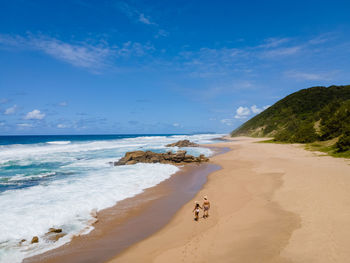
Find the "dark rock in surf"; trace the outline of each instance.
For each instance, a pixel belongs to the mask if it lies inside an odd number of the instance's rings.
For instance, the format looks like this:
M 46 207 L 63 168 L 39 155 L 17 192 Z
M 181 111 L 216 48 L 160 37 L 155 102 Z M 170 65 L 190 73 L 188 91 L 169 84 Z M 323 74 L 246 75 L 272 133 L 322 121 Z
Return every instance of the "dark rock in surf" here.
M 39 242 L 39 238 L 36 236 L 34 236 L 31 241 L 31 244 L 38 243 Z
M 126 152 L 125 156 L 118 161 L 114 162 L 114 166 L 126 165 L 130 165 L 138 163 L 159 163 L 170 164 L 181 165 L 189 163 L 196 163 L 207 162 L 210 160 L 202 154 L 198 157 L 192 156 L 193 155 L 188 155 L 186 151 L 179 151 L 175 153 L 170 152 L 164 153 L 157 153 L 150 151 L 134 151 L 132 152 Z
M 182 140 L 178 141 L 178 142 L 166 145 L 166 147 L 199 147 L 199 145 L 188 140 Z
M 49 232 L 47 233 L 61 233 L 62 231 L 63 230 L 59 228 L 55 229 L 57 228 L 49 228 Z

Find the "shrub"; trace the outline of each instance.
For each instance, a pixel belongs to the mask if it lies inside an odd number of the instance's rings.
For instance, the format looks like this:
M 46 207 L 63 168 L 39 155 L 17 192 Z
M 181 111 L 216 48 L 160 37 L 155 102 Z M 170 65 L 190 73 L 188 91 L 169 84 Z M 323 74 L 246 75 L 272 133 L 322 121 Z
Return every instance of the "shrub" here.
M 336 151 L 338 152 L 342 152 L 349 151 L 350 149 L 350 131 L 348 131 L 341 136 L 336 144 Z

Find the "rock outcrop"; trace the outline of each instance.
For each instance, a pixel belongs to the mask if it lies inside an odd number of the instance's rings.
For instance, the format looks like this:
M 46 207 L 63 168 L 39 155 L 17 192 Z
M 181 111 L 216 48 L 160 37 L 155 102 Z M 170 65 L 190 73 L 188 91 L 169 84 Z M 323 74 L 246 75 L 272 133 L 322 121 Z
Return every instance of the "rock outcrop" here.
M 188 155 L 186 151 L 179 151 L 175 153 L 170 152 L 164 153 L 157 153 L 150 151 L 134 151 L 132 152 L 127 152 L 123 158 L 116 162 L 114 162 L 114 166 L 125 165 L 130 165 L 138 163 L 158 163 L 171 164 L 180 165 L 190 163 L 197 163 L 206 162 L 210 160 L 202 154 L 198 157 L 192 156 L 193 155 Z
M 178 142 L 166 145 L 166 147 L 199 147 L 199 145 L 188 140 L 182 140 L 178 141 Z

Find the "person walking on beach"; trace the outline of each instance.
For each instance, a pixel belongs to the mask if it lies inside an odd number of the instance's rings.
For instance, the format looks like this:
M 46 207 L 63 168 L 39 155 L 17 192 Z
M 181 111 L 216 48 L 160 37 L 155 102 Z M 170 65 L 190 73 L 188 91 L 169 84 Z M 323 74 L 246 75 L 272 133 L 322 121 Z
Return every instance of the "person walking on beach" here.
M 202 207 L 203 205 L 203 210 L 204 210 L 203 214 L 203 218 L 205 218 L 209 217 L 210 202 L 208 200 L 207 196 L 204 196 L 204 201 Z
M 196 200 L 195 202 L 195 206 L 193 210 L 194 213 L 195 211 L 195 216 L 194 220 L 197 221 L 198 221 L 199 217 L 199 214 L 200 210 L 198 209 L 202 209 L 202 208 Z

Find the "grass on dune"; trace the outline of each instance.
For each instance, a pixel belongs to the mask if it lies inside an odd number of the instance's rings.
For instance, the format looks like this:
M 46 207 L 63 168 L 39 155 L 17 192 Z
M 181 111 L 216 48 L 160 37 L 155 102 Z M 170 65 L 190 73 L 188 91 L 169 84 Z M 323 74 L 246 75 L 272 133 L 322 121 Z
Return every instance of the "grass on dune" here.
M 331 140 L 325 141 L 317 141 L 312 143 L 302 144 L 304 145 L 306 150 L 322 152 L 333 157 L 342 158 L 350 158 L 350 149 L 349 151 L 341 152 L 337 152 L 335 145 L 338 139 L 339 138 L 336 138 Z M 282 142 L 272 139 L 267 139 L 269 140 L 265 140 L 256 142 L 257 143 L 265 143 L 284 144 L 290 144 L 286 142 Z
M 350 158 L 350 150 L 342 152 L 338 152 L 335 146 L 337 139 L 331 139 L 333 140 L 323 141 L 319 141 L 311 143 L 305 145 L 305 149 L 311 151 L 317 151 L 321 152 L 326 153 L 331 156 L 341 158 Z

